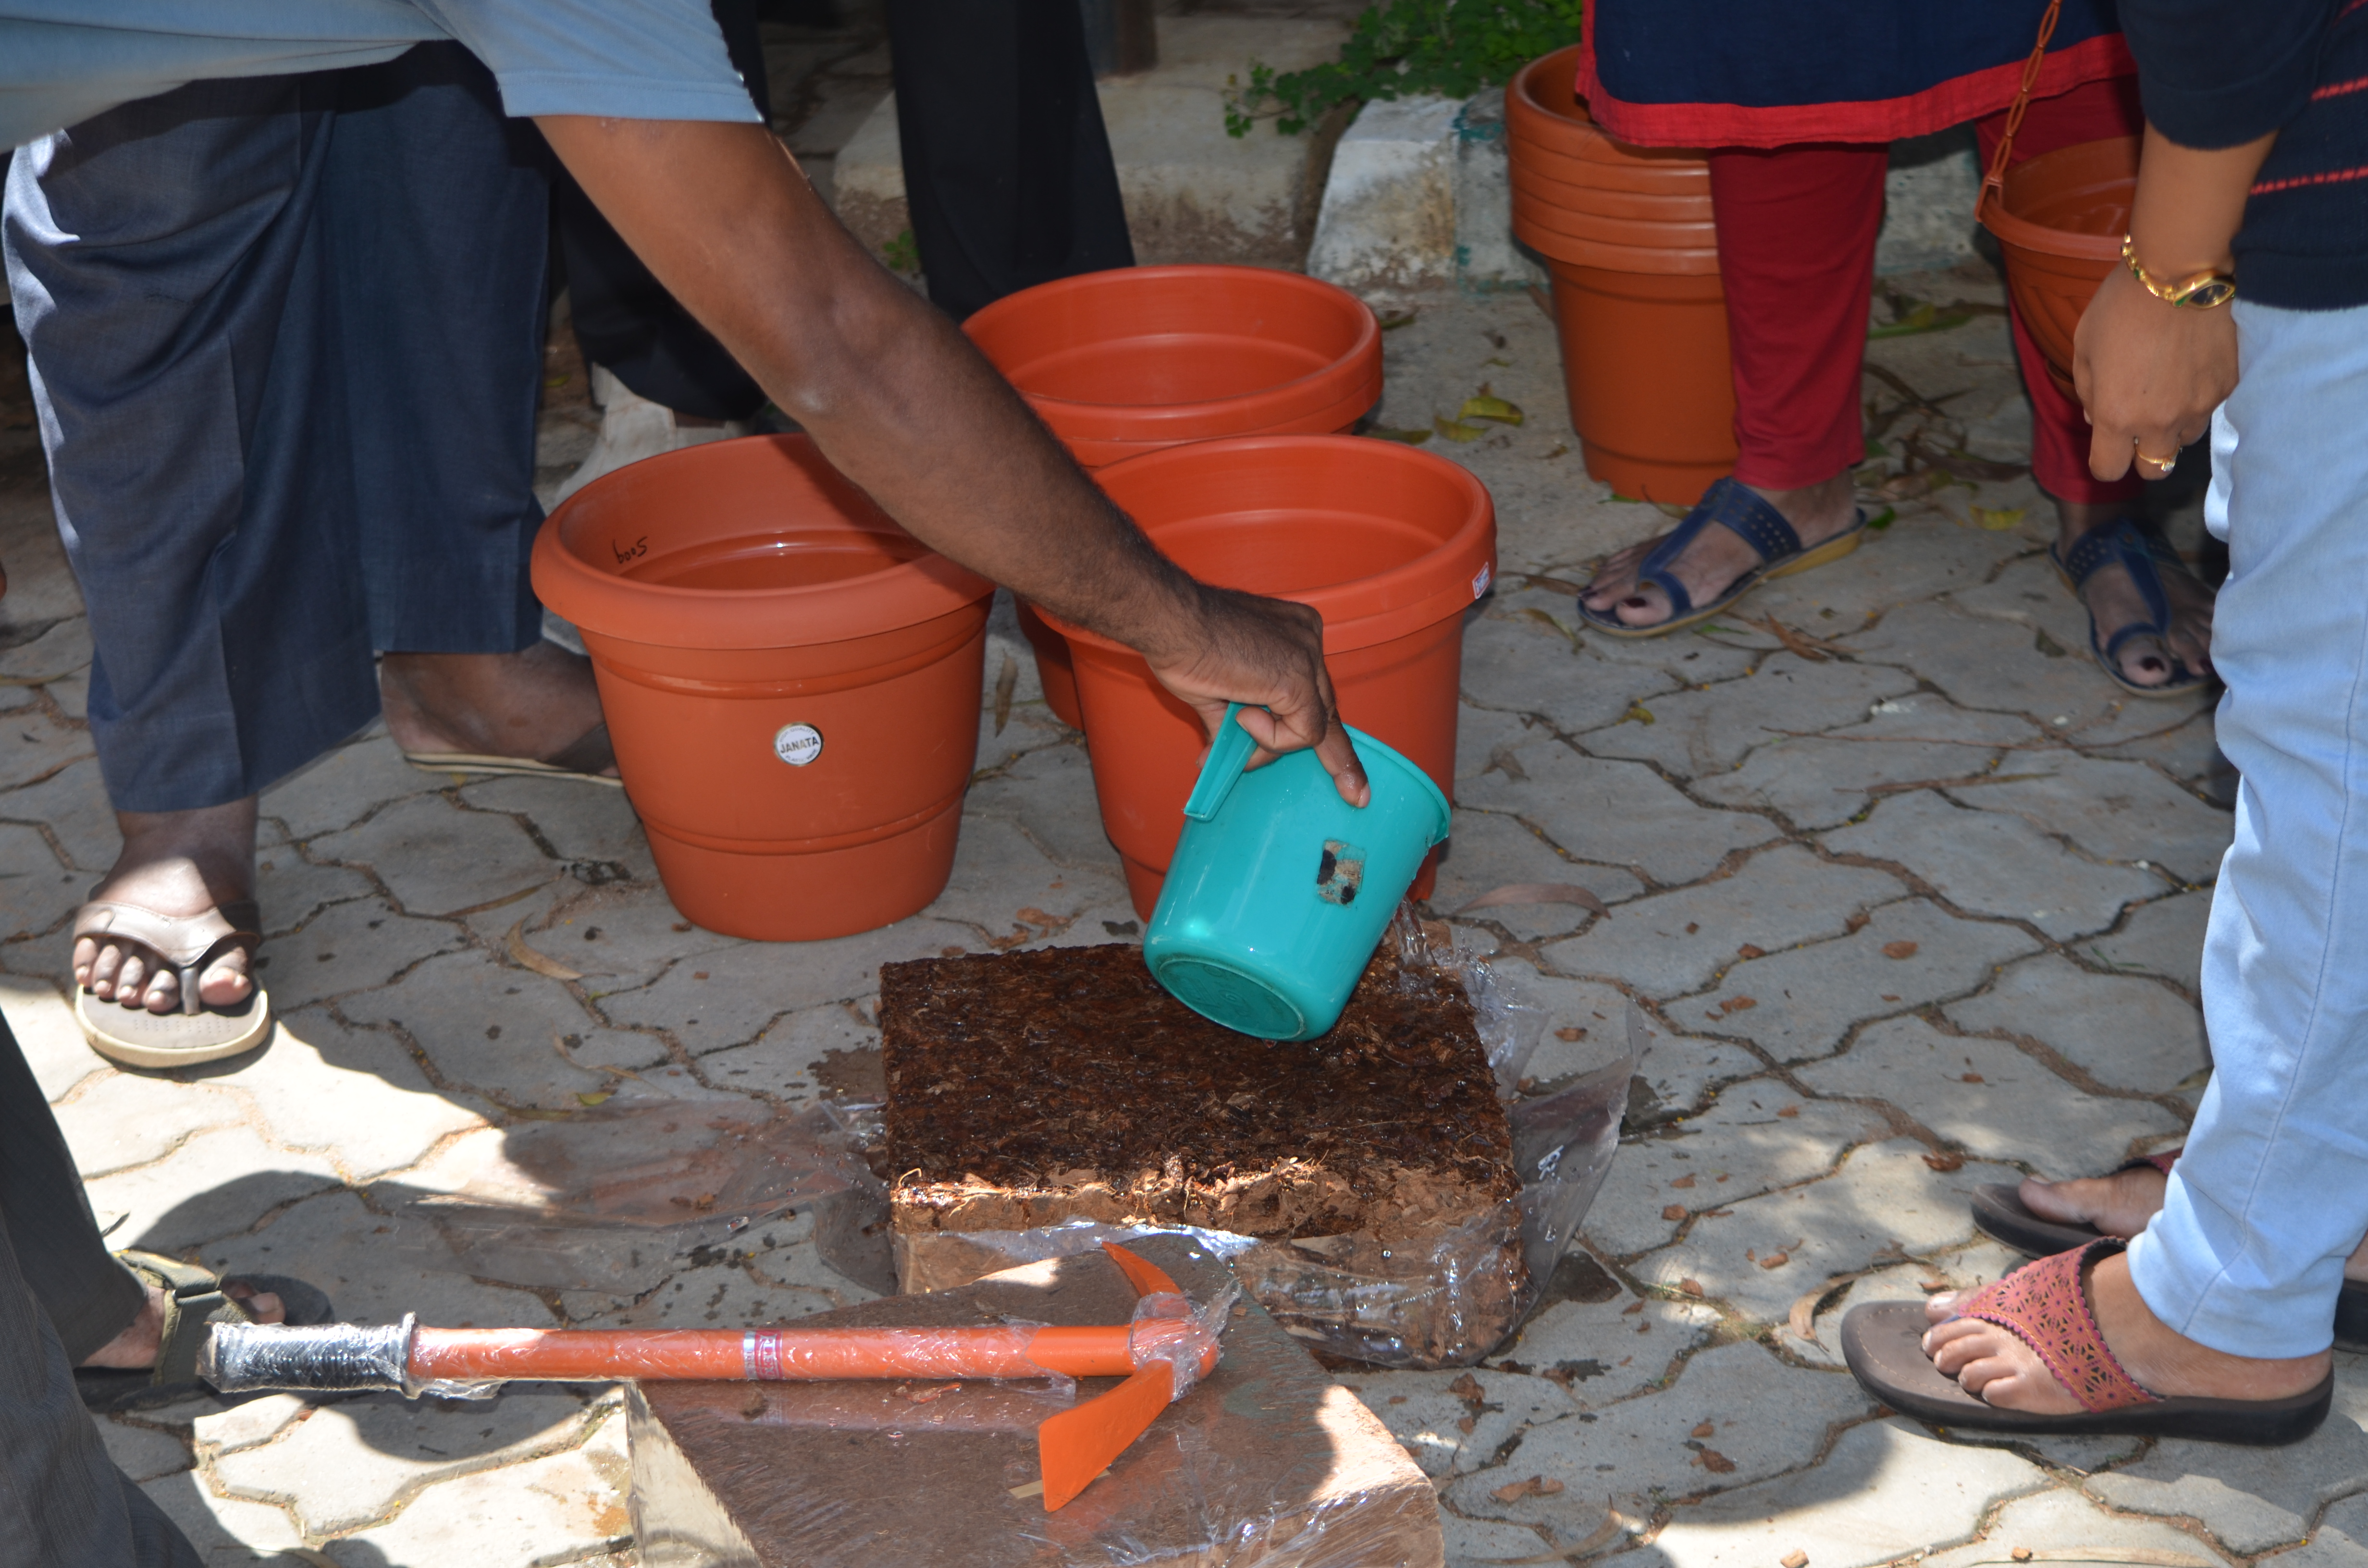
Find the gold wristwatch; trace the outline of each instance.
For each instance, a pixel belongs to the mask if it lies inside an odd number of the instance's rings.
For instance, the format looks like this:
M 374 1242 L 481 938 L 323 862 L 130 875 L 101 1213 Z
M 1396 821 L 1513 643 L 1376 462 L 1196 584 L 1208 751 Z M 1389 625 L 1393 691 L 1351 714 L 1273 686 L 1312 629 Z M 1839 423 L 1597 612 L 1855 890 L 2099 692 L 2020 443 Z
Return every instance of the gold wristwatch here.
M 2226 304 L 2236 297 L 2236 280 L 2231 274 L 2209 270 L 2175 282 L 2166 282 L 2149 272 L 2137 258 L 2130 236 L 2124 235 L 2120 256 L 2135 278 L 2152 294 L 2172 306 L 2203 310 Z

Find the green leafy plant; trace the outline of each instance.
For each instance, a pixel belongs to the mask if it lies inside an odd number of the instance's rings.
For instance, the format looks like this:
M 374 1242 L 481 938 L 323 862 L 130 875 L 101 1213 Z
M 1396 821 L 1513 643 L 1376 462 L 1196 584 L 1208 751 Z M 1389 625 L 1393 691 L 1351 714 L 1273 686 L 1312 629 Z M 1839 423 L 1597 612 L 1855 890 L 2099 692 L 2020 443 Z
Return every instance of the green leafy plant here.
M 1299 133 L 1337 106 L 1429 94 L 1462 98 L 1504 81 L 1527 62 L 1578 40 L 1582 0 L 1381 0 L 1360 16 L 1338 59 L 1285 74 L 1252 60 L 1247 87 L 1230 76 L 1224 102 L 1227 131 L 1241 138 L 1260 119 L 1270 119 L 1279 133 Z
M 909 275 L 917 274 L 921 268 L 915 233 L 907 227 L 882 245 L 882 260 L 891 271 Z

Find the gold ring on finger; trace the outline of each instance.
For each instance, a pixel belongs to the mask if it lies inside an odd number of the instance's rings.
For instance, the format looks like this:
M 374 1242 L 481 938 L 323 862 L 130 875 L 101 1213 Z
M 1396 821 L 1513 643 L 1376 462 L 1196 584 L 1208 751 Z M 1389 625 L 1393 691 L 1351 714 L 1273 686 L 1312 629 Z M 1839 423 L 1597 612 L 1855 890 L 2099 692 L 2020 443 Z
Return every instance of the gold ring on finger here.
M 2173 471 L 2179 460 L 2179 455 L 2176 451 L 2167 459 L 2146 454 L 2142 450 L 2135 453 L 2138 460 L 2155 467 L 2161 476 L 2166 476 Z

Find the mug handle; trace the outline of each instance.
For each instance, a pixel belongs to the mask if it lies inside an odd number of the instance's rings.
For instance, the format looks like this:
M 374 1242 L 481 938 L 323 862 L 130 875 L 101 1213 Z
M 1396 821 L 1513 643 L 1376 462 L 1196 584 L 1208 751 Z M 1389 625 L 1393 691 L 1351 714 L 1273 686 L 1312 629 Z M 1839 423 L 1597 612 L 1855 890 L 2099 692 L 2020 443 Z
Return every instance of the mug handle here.
M 1243 705 L 1232 703 L 1211 745 L 1197 781 L 1184 807 L 1184 814 L 1194 821 L 1208 821 L 1219 811 L 1231 790 L 1240 778 L 1258 743 L 1236 721 Z

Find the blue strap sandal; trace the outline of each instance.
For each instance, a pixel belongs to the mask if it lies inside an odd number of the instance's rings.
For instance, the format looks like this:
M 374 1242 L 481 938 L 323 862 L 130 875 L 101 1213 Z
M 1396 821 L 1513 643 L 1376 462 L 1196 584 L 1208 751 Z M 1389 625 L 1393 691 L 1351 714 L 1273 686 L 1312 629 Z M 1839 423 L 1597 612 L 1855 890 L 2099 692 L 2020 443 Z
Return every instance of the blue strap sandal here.
M 1766 581 L 1830 562 L 1856 549 L 1863 538 L 1868 519 L 1861 509 L 1849 529 L 1805 550 L 1793 528 L 1777 509 L 1730 475 L 1713 482 L 1690 514 L 1643 559 L 1636 574 L 1638 583 L 1658 585 L 1668 597 L 1671 612 L 1668 619 L 1647 626 L 1631 626 L 1618 620 L 1615 615 L 1590 610 L 1582 600 L 1577 611 L 1590 626 L 1609 636 L 1631 639 L 1656 637 L 1702 623 L 1723 611 Z M 1728 528 L 1760 555 L 1762 563 L 1736 578 L 1719 597 L 1699 607 L 1669 568 L 1705 528 L 1714 524 Z
M 2146 607 L 2148 619 L 2124 627 L 2100 644 L 2094 615 L 2089 615 L 2089 646 L 2096 662 L 2116 686 L 2134 696 L 2153 699 L 2184 695 L 2204 683 L 2206 676 L 2192 671 L 2169 650 L 2168 636 L 2172 613 L 2161 573 L 2165 566 L 2192 576 L 2169 545 L 2126 517 L 2083 535 L 2066 553 L 2050 544 L 2049 560 L 2077 599 L 2087 580 L 2105 565 L 2117 562 L 2124 568 Z M 2117 656 L 2132 639 L 2150 635 L 2161 642 L 2173 669 L 2172 678 L 2157 686 L 2140 685 L 2128 679 L 2118 666 Z

